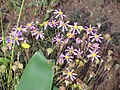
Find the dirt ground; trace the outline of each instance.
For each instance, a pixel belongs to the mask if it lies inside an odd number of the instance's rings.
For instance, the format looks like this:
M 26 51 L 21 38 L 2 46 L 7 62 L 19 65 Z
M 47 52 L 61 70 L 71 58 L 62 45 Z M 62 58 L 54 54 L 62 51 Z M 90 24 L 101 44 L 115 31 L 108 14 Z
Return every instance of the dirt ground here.
M 90 24 L 95 25 L 100 24 L 101 26 L 101 28 L 100 29 L 103 34 L 108 33 L 111 35 L 113 41 L 111 45 L 110 44 L 110 49 L 112 49 L 114 51 L 113 60 L 114 58 L 113 63 L 114 63 L 109 73 L 107 73 L 104 79 L 105 80 L 97 81 L 98 83 L 100 82 L 99 86 L 96 88 L 95 86 L 94 90 L 120 90 L 120 68 L 117 66 L 120 65 L 120 0 L 60 0 L 60 2 L 57 7 L 57 8 L 61 8 L 63 12 L 64 11 L 67 16 L 66 20 L 75 21 L 79 22 L 79 24 L 84 25 L 88 25 Z M 3 23 L 5 26 L 5 27 L 11 28 L 16 24 L 18 13 L 7 8 L 6 0 L 4 1 L 2 1 L 0 0 L 0 8 L 2 12 L 3 14 L 4 12 Z M 25 8 L 24 12 L 22 13 L 21 24 L 26 24 L 26 23 L 31 21 L 35 18 L 38 19 L 42 17 L 42 13 L 39 17 L 39 18 L 34 15 L 34 10 L 37 9 L 33 7 L 29 7 Z M 27 4 L 27 0 L 25 4 L 26 6 Z M 18 6 L 20 7 L 19 4 Z M 110 80 L 109 78 L 110 76 Z M 9 27 L 8 26 L 9 24 Z
M 113 42 L 110 48 L 113 50 L 114 50 L 114 60 L 115 64 L 112 67 L 112 68 L 109 73 L 107 73 L 104 79 L 105 80 L 102 80 L 98 81 L 99 85 L 96 89 L 95 87 L 94 90 L 120 90 L 120 68 L 119 68 L 116 66 L 120 64 L 120 0 L 61 0 L 60 8 L 64 11 L 67 16 L 67 20 L 76 21 L 83 25 L 87 25 L 91 24 L 93 25 L 100 24 L 101 26 L 101 28 L 100 29 L 103 34 L 105 33 L 109 33 L 111 36 L 113 40 Z M 117 70 L 115 69 L 118 68 Z M 109 78 L 110 76 L 110 80 Z M 97 84 L 97 81 L 96 82 Z

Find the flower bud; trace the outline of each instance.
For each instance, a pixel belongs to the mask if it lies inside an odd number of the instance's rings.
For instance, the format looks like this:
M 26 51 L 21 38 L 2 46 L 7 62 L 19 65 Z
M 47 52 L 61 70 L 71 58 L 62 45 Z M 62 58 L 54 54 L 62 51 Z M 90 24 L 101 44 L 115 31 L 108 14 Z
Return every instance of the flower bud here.
M 0 72 L 3 73 L 5 72 L 6 66 L 5 65 L 1 65 L 0 68 Z
M 14 72 L 17 68 L 17 66 L 15 65 L 14 66 L 13 64 L 12 69 Z
M 6 46 L 2 46 L 1 49 L 3 52 L 6 52 L 8 48 Z
M 19 69 L 23 69 L 23 64 L 21 63 L 19 63 L 18 66 Z
M 108 40 L 110 38 L 110 34 L 105 34 L 105 36 L 104 37 Z

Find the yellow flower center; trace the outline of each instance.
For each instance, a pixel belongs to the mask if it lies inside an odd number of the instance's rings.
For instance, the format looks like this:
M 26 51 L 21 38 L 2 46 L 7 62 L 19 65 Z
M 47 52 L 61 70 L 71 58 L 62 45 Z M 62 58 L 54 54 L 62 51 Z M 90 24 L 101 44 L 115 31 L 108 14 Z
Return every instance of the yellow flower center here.
M 60 10 L 59 15 L 62 15 L 64 13 L 61 11 Z
M 98 38 L 98 35 L 95 35 L 95 38 Z
M 22 28 L 18 28 L 18 31 L 22 30 Z
M 63 26 L 66 26 L 66 23 L 63 23 Z
M 29 23 L 26 25 L 30 27 L 30 26 L 33 24 Z
M 93 52 L 92 57 L 96 57 L 96 54 L 94 53 Z
M 41 33 L 42 32 L 38 32 L 39 36 Z
M 33 30 L 34 34 L 36 31 L 37 30 Z
M 26 48 L 30 48 L 30 45 L 26 43 L 24 43 L 23 42 L 22 47 L 26 49 Z
M 94 30 L 92 29 L 94 28 L 89 28 L 90 31 Z
M 60 39 L 57 39 L 58 44 L 60 41 Z
M 70 50 L 69 53 L 72 54 L 73 52 L 73 50 Z
M 68 72 L 68 76 L 72 76 L 72 72 Z
M 53 26 L 55 23 L 55 21 L 52 21 Z
M 69 59 L 69 56 L 66 55 L 65 58 L 68 59 Z
M 18 37 L 16 37 L 15 39 L 17 42 L 18 38 Z
M 76 25 L 75 24 L 74 29 L 78 29 L 78 26 Z

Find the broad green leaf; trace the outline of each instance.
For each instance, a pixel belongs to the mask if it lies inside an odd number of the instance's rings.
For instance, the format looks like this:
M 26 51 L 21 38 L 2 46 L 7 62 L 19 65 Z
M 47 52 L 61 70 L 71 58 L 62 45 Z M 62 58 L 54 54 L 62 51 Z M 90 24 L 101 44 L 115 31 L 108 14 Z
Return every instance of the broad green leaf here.
M 17 88 L 17 90 L 51 90 L 52 85 L 53 75 L 54 74 L 52 70 L 53 64 L 54 63 L 50 62 L 48 64 L 48 60 L 46 59 L 41 51 L 39 51 L 35 53 L 31 59 L 26 67 L 22 76 L 19 84 Z
M 59 90 L 59 87 L 58 89 L 55 85 L 53 88 L 53 90 Z

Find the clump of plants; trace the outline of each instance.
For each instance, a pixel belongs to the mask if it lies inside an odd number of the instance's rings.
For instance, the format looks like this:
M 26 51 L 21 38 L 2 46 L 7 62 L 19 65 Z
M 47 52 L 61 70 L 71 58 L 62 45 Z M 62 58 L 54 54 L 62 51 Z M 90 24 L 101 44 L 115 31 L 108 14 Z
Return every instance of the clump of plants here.
M 71 23 L 70 21 L 66 21 L 65 19 L 66 15 L 60 9 L 56 10 L 54 10 L 52 20 L 50 19 L 43 21 L 33 21 L 29 23 L 28 22 L 25 26 L 21 25 L 18 25 L 13 28 L 10 32 L 8 36 L 4 36 L 3 32 L 2 35 L 0 39 L 2 53 L 3 55 L 0 59 L 0 78 L 3 82 L 0 81 L 1 85 L 1 89 L 12 88 L 16 88 L 20 80 L 23 70 L 26 66 L 27 64 L 29 68 L 29 63 L 28 63 L 32 55 L 37 51 L 41 50 L 46 58 L 47 58 L 47 63 L 51 62 L 50 58 L 54 60 L 51 61 L 55 64 L 52 67 L 52 72 L 54 72 L 53 76 L 51 77 L 53 78 L 52 82 L 52 86 L 56 86 L 62 90 L 85 90 L 90 89 L 95 87 L 95 82 L 99 77 L 100 73 L 105 71 L 105 72 L 110 70 L 110 68 L 109 61 L 113 59 L 112 58 L 111 54 L 113 53 L 110 49 L 109 51 L 107 56 L 108 56 L 107 60 L 104 60 L 102 49 L 107 47 L 108 43 L 110 42 L 110 38 L 109 34 L 106 34 L 104 38 L 102 34 L 101 34 L 99 30 L 99 26 L 91 26 L 93 25 L 86 26 L 82 26 L 77 22 Z M 36 68 L 36 70 L 43 70 L 40 68 Z M 31 73 L 35 72 L 31 70 Z M 36 77 L 39 78 L 43 78 L 41 77 Z M 35 77 L 34 74 L 33 77 Z M 42 60 L 44 59 L 43 57 Z M 102 67 L 102 72 L 101 70 Z M 41 90 L 43 89 L 38 89 Z

